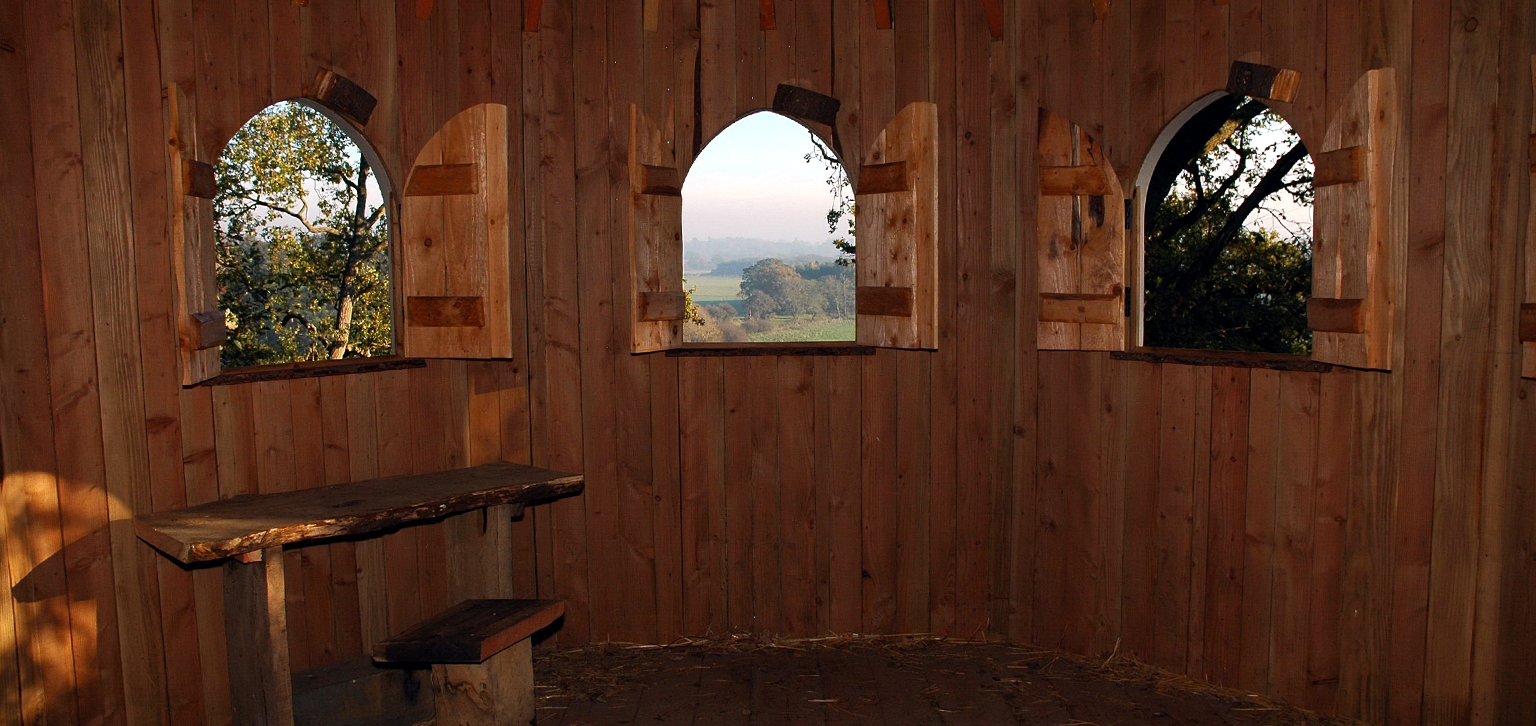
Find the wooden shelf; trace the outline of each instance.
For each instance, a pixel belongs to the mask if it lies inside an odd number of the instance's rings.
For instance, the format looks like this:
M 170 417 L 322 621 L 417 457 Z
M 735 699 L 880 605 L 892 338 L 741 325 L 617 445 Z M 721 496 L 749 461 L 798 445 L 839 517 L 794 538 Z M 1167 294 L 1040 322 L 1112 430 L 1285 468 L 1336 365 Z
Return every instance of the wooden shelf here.
M 428 474 L 382 478 L 290 492 L 243 496 L 183 509 L 137 516 L 134 521 L 139 538 L 183 563 L 217 560 L 311 539 L 364 534 L 419 520 L 433 519 L 485 506 L 542 501 L 580 493 L 585 485 L 581 476 L 503 462 Z

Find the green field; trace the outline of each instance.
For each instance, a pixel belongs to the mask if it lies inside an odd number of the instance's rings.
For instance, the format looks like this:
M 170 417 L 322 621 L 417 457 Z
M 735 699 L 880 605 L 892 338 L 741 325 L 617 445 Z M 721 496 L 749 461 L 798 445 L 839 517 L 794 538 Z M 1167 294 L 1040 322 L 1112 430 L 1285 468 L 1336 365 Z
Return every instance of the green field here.
M 720 302 L 740 302 L 738 295 L 740 288 L 741 276 L 731 276 L 691 275 L 686 278 L 686 287 L 696 289 L 692 296 L 693 301 L 698 304 L 714 304 Z
M 852 341 L 855 335 L 855 320 L 851 318 L 827 319 L 798 321 L 782 318 L 774 319 L 778 324 L 772 329 L 764 332 L 750 335 L 750 341 L 756 343 L 770 343 L 824 341 Z

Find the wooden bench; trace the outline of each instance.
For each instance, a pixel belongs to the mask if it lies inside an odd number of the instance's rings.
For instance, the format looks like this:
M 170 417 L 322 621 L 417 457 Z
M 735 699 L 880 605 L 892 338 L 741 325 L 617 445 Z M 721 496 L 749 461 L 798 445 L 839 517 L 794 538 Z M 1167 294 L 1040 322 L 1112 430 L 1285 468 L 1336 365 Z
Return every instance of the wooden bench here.
M 438 726 L 527 726 L 534 718 L 534 694 L 530 636 L 554 622 L 564 611 L 563 602 L 547 600 L 484 599 L 467 600 L 374 647 L 374 661 L 381 663 L 430 663 Z
M 141 539 L 183 564 L 223 560 L 224 605 L 231 698 L 235 726 L 291 726 L 294 722 L 287 635 L 283 546 L 321 538 L 379 534 L 413 522 L 428 521 L 479 508 L 503 506 L 519 511 L 525 505 L 577 494 L 584 488 L 582 476 L 502 462 L 421 475 L 390 477 L 287 492 L 241 496 L 178 510 L 136 516 L 135 529 Z

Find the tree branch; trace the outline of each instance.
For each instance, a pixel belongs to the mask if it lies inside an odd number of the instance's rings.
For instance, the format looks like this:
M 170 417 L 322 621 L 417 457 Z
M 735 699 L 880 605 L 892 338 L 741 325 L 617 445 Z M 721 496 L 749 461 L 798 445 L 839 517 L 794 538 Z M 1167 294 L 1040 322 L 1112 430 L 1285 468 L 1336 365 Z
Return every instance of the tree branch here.
M 1267 197 L 1285 187 L 1284 178 L 1299 161 L 1308 154 L 1303 144 L 1297 143 L 1275 163 L 1233 213 L 1229 215 L 1220 232 L 1207 243 L 1190 266 L 1183 271 L 1175 282 L 1176 287 L 1183 289 L 1196 280 L 1208 274 L 1222 253 L 1236 238 L 1243 229 L 1247 219 Z

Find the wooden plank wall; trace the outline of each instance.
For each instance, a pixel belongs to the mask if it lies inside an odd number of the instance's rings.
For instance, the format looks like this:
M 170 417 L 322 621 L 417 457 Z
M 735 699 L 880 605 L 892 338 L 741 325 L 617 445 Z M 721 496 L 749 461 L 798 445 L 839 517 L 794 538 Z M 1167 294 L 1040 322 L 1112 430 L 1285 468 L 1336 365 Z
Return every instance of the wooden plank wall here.
M 12 597 L 0 599 L 0 711 L 21 724 L 229 722 L 219 571 L 180 569 L 126 535 L 129 515 L 232 496 L 507 459 L 586 473 L 588 492 L 509 521 L 473 515 L 375 538 L 298 548 L 288 554 L 291 662 L 297 669 L 342 659 L 467 595 L 539 595 L 568 601 L 561 639 L 665 642 L 679 635 L 747 631 L 789 634 L 918 632 L 1030 642 L 1101 656 L 1117 651 L 1213 682 L 1379 723 L 1531 723 L 1536 714 L 1535 578 L 1536 388 L 1516 381 L 1513 321 L 1525 227 L 1532 21 L 1522 0 L 1152 0 L 1117 3 L 1098 21 L 1089 2 L 1004 2 L 1002 37 L 991 36 L 982 1 L 893 2 L 888 30 L 872 0 L 776 0 L 773 30 L 762 30 L 758 2 L 661 2 L 657 31 L 644 30 L 642 0 L 509 3 L 444 0 L 423 20 L 408 0 L 64 0 L 0 4 L 0 227 L 0 439 L 5 577 Z M 1301 96 L 1278 109 L 1311 141 L 1364 69 L 1395 66 L 1404 113 L 1398 188 L 1406 197 L 1402 348 L 1394 372 L 1299 372 L 1131 361 L 1100 353 L 1036 352 L 1033 229 L 1035 108 L 1052 107 L 1099 139 L 1127 183 L 1168 118 L 1223 83 L 1229 62 L 1239 57 L 1301 70 Z M 180 390 L 176 385 L 160 88 L 173 80 L 190 91 L 207 157 L 264 105 L 301 94 L 319 67 L 333 67 L 380 99 L 366 131 L 394 179 L 441 123 L 475 102 L 507 103 L 518 318 L 514 361 L 435 361 L 420 369 Z M 628 104 L 664 124 L 685 169 L 706 141 L 788 81 L 843 100 L 838 137 L 852 156 L 908 101 L 940 105 L 941 348 L 858 357 L 676 358 L 626 355 L 620 305 Z

